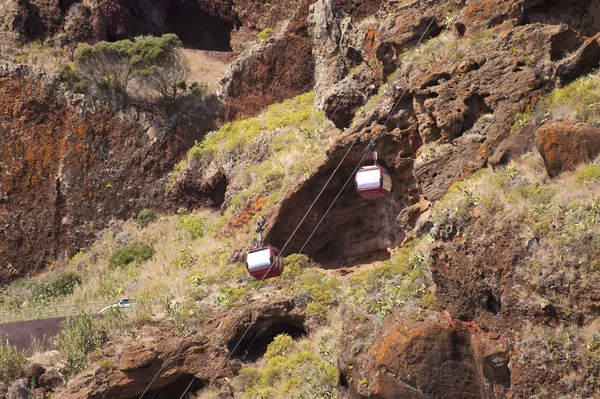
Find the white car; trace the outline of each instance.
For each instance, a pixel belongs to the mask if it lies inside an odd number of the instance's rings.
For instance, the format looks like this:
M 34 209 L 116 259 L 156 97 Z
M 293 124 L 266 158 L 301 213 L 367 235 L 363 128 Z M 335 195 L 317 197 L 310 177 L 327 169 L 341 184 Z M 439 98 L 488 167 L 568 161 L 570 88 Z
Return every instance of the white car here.
M 100 311 L 100 315 L 106 312 L 110 309 L 116 308 L 120 309 L 124 309 L 131 308 L 133 305 L 133 300 L 129 298 L 123 298 L 119 300 L 119 301 L 104 308 Z

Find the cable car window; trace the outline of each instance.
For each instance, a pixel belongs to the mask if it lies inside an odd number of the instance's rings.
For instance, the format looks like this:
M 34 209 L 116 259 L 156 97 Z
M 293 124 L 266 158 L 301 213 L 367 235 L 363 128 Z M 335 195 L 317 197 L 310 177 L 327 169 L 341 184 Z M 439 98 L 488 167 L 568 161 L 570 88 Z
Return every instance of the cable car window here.
M 260 269 L 271 266 L 271 251 L 268 247 L 258 251 L 249 253 L 247 259 L 248 268 L 250 271 Z
M 356 177 L 356 183 L 358 189 L 363 189 L 376 188 L 380 187 L 381 183 L 380 184 L 381 174 L 379 168 L 375 168 L 371 170 L 363 170 L 359 171 Z

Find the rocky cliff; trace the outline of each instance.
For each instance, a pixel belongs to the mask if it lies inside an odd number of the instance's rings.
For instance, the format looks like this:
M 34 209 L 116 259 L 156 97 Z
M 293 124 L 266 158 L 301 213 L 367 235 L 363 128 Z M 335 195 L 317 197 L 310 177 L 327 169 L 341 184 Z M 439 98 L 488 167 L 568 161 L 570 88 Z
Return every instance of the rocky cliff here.
M 218 115 L 218 109 L 209 111 L 189 125 L 185 117 L 180 126 L 168 131 L 160 128 L 152 117 L 133 110 L 116 112 L 67 93 L 57 77 L 43 71 L 24 66 L 4 67 L 0 70 L 1 112 L 3 116 L 0 126 L 1 170 L 0 190 L 1 218 L 0 262 L 3 266 L 0 277 L 2 281 L 49 266 L 53 261 L 67 259 L 90 243 L 96 232 L 114 218 L 129 218 L 145 207 L 166 209 L 170 206 L 163 201 L 166 175 L 189 147 L 213 126 L 212 115 Z

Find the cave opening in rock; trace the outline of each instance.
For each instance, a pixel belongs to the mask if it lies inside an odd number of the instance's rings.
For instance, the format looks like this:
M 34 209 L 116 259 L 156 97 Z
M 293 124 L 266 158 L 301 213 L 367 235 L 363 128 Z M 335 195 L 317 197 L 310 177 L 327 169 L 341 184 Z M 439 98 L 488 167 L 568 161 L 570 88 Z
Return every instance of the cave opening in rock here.
M 346 375 L 342 372 L 340 372 L 339 375 L 339 385 L 343 387 L 348 387 L 348 380 Z
M 171 32 L 175 33 L 181 40 L 186 48 L 187 47 L 203 50 L 218 51 L 231 51 L 230 40 L 230 29 L 225 22 L 205 14 L 201 11 L 191 11 L 186 7 L 178 5 L 168 14 L 166 24 Z
M 485 99 L 488 95 L 481 95 L 476 93 L 466 99 L 465 99 L 464 103 L 467 107 L 467 111 L 465 113 L 463 124 L 461 131 L 461 135 L 472 128 L 476 123 L 482 115 L 487 114 L 493 113 L 493 109 L 487 105 Z
M 298 321 L 279 322 L 271 324 L 267 321 L 257 322 L 248 332 L 241 341 L 238 335 L 242 335 L 243 331 L 231 340 L 228 344 L 228 349 L 235 352 L 231 355 L 245 362 L 255 362 L 259 359 L 264 356 L 268 346 L 278 334 L 288 334 L 295 340 L 304 337 L 307 333 L 302 323 Z M 237 348 L 234 347 L 240 342 Z
M 379 163 L 389 171 L 392 182 L 392 190 L 388 198 L 376 199 L 364 199 L 356 192 L 354 178 L 356 165 L 373 164 L 371 159 L 363 158 L 368 140 L 352 147 L 347 157 L 333 176 L 333 172 L 347 148 L 341 146 L 331 154 L 328 162 L 298 188 L 294 195 L 283 201 L 280 211 L 281 215 L 265 235 L 265 241 L 279 248 L 292 236 L 283 253 L 284 256 L 301 252 L 319 263 L 323 269 L 340 269 L 390 259 L 390 248 L 394 248 L 402 242 L 406 235 L 397 220 L 399 213 L 410 203 L 408 196 L 412 182 L 411 163 L 409 158 L 415 150 L 411 132 L 397 138 L 393 136 L 381 136 L 377 146 Z M 322 196 L 311 206 L 316 196 L 322 189 Z M 404 156 L 406 161 L 398 161 L 399 152 Z M 300 223 L 306 211 L 307 217 Z M 321 220 L 326 213 L 326 219 Z
M 499 300 L 493 295 L 490 293 L 487 298 L 486 303 L 486 309 L 495 315 L 499 314 L 501 310 L 501 304 Z
M 196 378 L 191 374 L 184 374 L 173 382 L 162 386 L 158 386 L 158 389 L 153 389 L 146 392 L 145 396 L 156 399 L 165 399 L 178 398 L 185 393 L 186 389 L 191 382 L 191 384 L 187 392 L 188 396 L 192 396 L 206 386 L 207 382 L 208 381 Z M 139 398 L 139 394 L 130 398 L 128 399 L 135 399 Z
M 535 6 L 526 8 L 522 24 L 528 24 L 541 23 L 546 24 L 559 25 L 564 24 L 578 31 L 586 37 L 591 37 L 600 31 L 600 25 L 597 17 L 598 13 L 598 5 L 594 2 L 590 0 L 586 0 L 574 2 L 565 2 L 554 0 L 544 0 L 546 1 L 537 2 Z

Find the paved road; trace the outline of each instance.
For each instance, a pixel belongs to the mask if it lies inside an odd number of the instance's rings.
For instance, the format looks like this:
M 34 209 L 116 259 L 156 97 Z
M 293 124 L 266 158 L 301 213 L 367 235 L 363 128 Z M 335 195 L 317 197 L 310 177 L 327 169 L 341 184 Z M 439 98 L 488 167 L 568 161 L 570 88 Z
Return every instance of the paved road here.
M 3 341 L 8 339 L 9 343 L 20 349 L 24 350 L 28 350 L 34 338 L 43 344 L 43 349 L 49 349 L 53 348 L 53 339 L 60 331 L 60 323 L 65 317 L 58 318 L 26 321 L 0 324 L 0 335 Z

